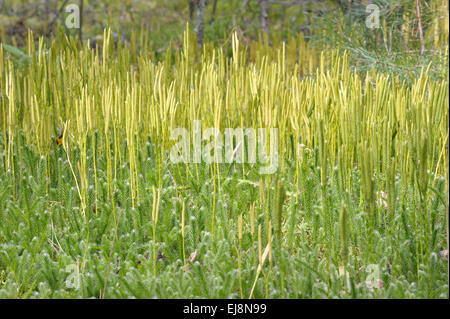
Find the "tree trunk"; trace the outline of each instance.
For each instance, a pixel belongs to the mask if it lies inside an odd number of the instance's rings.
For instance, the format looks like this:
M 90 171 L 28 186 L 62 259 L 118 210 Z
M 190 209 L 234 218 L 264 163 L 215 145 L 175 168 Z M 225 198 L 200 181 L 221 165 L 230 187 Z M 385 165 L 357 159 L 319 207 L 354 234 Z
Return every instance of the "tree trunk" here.
M 195 9 L 196 8 L 196 4 L 197 0 L 190 0 L 188 1 L 189 5 L 189 18 L 191 22 L 193 21 Z
M 209 22 L 211 25 L 214 22 L 215 16 L 217 5 L 217 0 L 214 0 L 213 3 L 211 18 Z
M 195 29 L 197 40 L 197 42 L 200 49 L 203 47 L 204 27 L 204 18 L 205 12 L 206 0 L 197 0 L 197 6 L 196 25 Z
M 268 0 L 259 0 L 260 4 L 260 28 L 262 37 L 264 40 L 264 33 L 268 34 L 269 31 L 268 26 L 269 5 L 269 4 Z
M 420 1 L 418 0 L 415 1 L 416 7 L 416 16 L 418 24 L 419 35 L 421 47 L 421 55 L 423 55 L 425 51 L 425 47 L 424 40 L 422 23 L 421 16 L 421 10 Z

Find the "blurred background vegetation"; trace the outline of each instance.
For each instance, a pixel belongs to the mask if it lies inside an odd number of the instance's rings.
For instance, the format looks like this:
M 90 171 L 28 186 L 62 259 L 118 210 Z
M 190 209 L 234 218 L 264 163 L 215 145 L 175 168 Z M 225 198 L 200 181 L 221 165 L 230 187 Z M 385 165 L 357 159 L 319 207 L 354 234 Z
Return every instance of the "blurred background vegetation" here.
M 104 28 L 111 28 L 116 39 L 128 46 L 133 37 L 145 37 L 154 51 L 156 59 L 162 58 L 169 47 L 175 50 L 181 47 L 186 23 L 190 22 L 190 27 L 199 44 L 210 43 L 231 48 L 230 36 L 233 31 L 237 32 L 241 42 L 251 46 L 255 43 L 263 43 L 266 36 L 268 46 L 279 46 L 282 42 L 302 38 L 312 53 L 332 49 L 344 49 L 349 52 L 352 64 L 357 70 L 364 71 L 372 68 L 411 79 L 419 75 L 423 68 L 430 67 L 430 76 L 437 78 L 448 78 L 448 50 L 449 28 L 448 0 L 324 0 L 320 1 L 310 0 L 151 0 L 0 0 L 0 41 L 7 45 L 13 58 L 23 59 L 20 53 L 25 49 L 28 29 L 32 30 L 34 35 L 43 36 L 48 42 L 59 32 L 81 39 L 85 43 L 89 42 L 92 48 L 101 43 Z M 65 21 L 69 13 L 65 10 L 70 3 L 78 5 L 81 12 L 81 30 L 66 28 Z M 379 28 L 367 28 L 366 21 L 371 12 L 366 7 L 374 3 L 379 9 Z M 296 51 L 301 50 L 301 46 L 296 45 Z

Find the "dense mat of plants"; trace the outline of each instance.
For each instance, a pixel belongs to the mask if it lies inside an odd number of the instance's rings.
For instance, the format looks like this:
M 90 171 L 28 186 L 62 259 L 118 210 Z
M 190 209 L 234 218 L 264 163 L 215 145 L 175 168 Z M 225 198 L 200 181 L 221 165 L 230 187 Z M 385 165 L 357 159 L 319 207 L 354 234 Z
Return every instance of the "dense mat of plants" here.
M 372 70 L 357 72 L 349 65 L 346 51 L 307 51 L 301 36 L 276 49 L 257 41 L 250 48 L 242 45 L 234 33 L 229 49 L 206 44 L 200 53 L 190 33 L 186 31 L 182 51 L 169 51 L 157 62 L 143 39 L 134 38 L 128 47 L 114 42 L 109 31 L 105 31 L 101 47 L 80 49 L 73 40 L 62 35 L 47 48 L 41 39 L 37 48 L 30 32 L 24 63 L 14 63 L 0 46 L 0 150 L 0 297 L 75 298 L 84 297 L 193 298 L 448 298 L 448 263 L 444 253 L 448 246 L 448 80 L 434 80 L 425 68 L 412 82 Z M 193 120 L 201 120 L 203 128 L 278 128 L 279 168 L 274 175 L 259 175 L 258 164 L 174 164 L 169 161 L 170 133 L 176 126 L 192 130 Z

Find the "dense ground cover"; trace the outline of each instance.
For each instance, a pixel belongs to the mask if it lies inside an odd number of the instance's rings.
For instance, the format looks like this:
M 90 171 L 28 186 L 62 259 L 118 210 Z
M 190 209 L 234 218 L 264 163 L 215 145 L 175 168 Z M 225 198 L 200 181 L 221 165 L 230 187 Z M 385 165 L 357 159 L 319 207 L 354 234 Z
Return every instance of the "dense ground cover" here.
M 139 152 L 141 194 L 139 203 L 132 209 L 130 199 L 129 170 L 126 165 L 117 169 L 115 204 L 108 203 L 107 163 L 105 156 L 97 156 L 98 200 L 94 207 L 94 188 L 90 192 L 90 205 L 83 216 L 75 182 L 61 149 L 50 156 L 51 178 L 46 177 L 47 161 L 24 147 L 17 161 L 17 189 L 21 192 L 14 197 L 12 175 L 3 172 L 1 176 L 1 242 L 1 296 L 8 298 L 20 297 L 59 298 L 77 297 L 198 298 L 224 298 L 249 297 L 256 279 L 253 296 L 257 298 L 446 298 L 448 291 L 448 264 L 438 253 L 445 248 L 445 181 L 441 177 L 426 202 L 421 202 L 413 185 L 405 185 L 400 177 L 395 180 L 397 211 L 392 215 L 381 205 L 371 218 L 361 203 L 359 170 L 352 170 L 352 194 L 342 194 L 337 169 L 330 170 L 325 198 L 321 196 L 320 171 L 315 164 L 313 151 L 306 150 L 300 166 L 301 178 L 296 186 L 294 161 L 288 162 L 280 174 L 288 194 L 282 209 L 281 234 L 267 228 L 277 224 L 275 212 L 271 207 L 274 190 L 264 178 L 259 185 L 259 175 L 255 168 L 246 167 L 245 177 L 240 167 L 224 166 L 215 180 L 208 165 L 186 168 L 167 164 L 159 191 L 159 215 L 157 223 L 152 213 L 158 174 L 152 150 Z M 269 239 L 273 238 L 270 255 L 264 255 Z M 211 219 L 215 210 L 215 231 L 211 233 Z M 91 177 L 93 164 L 91 154 L 88 158 Z M 347 210 L 342 218 L 342 200 Z M 258 279 L 258 268 L 261 263 L 262 269 Z
M 228 49 L 206 44 L 201 55 L 189 32 L 185 33 L 183 51 L 168 51 L 158 61 L 143 39 L 134 39 L 127 48 L 115 43 L 107 30 L 101 47 L 94 51 L 85 46 L 81 51 L 72 39 L 62 36 L 47 49 L 42 39 L 37 48 L 30 33 L 25 62 L 15 63 L 0 49 L 1 96 L 0 181 L 0 297 L 46 297 L 249 298 L 448 298 L 448 262 L 444 254 L 448 244 L 448 80 L 433 79 L 426 68 L 412 81 L 371 70 L 362 72 L 349 65 L 346 52 L 328 51 L 320 53 L 308 52 L 301 36 L 275 49 L 256 41 L 249 49 L 234 34 Z M 175 142 L 170 138 L 173 128 L 184 127 L 192 134 L 194 120 L 202 120 L 202 128 L 278 128 L 278 164 L 276 174 L 260 174 L 261 163 L 173 163 L 168 155 Z M 240 147 L 248 155 L 248 141 Z

